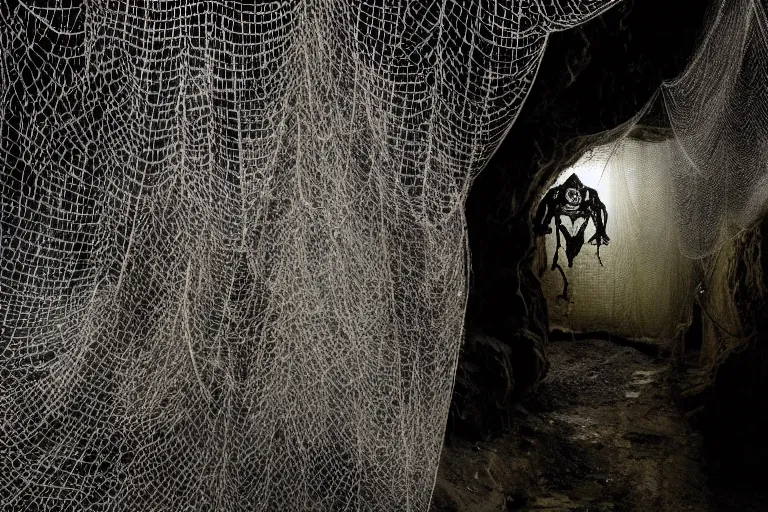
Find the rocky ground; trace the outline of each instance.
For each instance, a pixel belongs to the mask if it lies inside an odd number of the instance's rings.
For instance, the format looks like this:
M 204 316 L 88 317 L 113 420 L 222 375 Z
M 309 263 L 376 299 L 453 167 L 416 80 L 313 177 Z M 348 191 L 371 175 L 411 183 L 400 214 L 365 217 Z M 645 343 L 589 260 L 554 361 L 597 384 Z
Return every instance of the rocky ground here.
M 703 471 L 700 454 L 701 436 L 692 430 L 672 399 L 670 373 L 664 360 L 634 347 L 603 340 L 555 341 L 547 347 L 551 363 L 549 374 L 536 391 L 516 409 L 511 428 L 503 435 L 480 443 L 448 442 L 443 452 L 432 507 L 435 512 L 536 511 L 604 511 L 693 511 L 697 512 L 767 510 L 744 499 L 734 504 L 713 492 Z

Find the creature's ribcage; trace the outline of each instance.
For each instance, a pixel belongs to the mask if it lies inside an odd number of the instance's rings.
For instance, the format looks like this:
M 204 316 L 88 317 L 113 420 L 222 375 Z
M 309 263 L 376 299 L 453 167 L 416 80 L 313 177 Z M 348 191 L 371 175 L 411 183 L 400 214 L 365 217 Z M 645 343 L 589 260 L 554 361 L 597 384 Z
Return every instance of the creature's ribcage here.
M 568 233 L 572 237 L 577 235 L 582 228 L 589 229 L 589 226 L 585 226 L 589 221 L 589 217 L 580 217 L 573 220 L 567 216 L 563 216 L 561 221 L 561 225 Z

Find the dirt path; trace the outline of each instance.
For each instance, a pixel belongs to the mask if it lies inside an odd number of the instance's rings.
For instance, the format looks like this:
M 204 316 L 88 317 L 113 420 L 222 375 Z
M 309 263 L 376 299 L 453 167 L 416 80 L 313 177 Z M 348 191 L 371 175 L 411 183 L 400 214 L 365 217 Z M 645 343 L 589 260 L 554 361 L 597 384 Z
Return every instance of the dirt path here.
M 478 444 L 456 443 L 444 449 L 433 504 L 433 510 L 467 512 L 520 510 L 560 512 L 573 511 L 712 512 L 699 458 L 699 436 L 691 431 L 671 400 L 664 362 L 633 348 L 601 340 L 552 342 L 548 347 L 551 365 L 549 374 L 532 396 L 517 409 L 511 430 L 502 437 Z

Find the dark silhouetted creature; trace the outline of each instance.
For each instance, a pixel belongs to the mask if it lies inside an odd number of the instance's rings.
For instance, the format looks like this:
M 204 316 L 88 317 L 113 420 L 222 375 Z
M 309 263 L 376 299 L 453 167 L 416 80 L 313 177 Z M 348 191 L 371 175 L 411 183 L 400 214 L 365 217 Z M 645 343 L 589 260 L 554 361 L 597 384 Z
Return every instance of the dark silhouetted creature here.
M 564 281 L 563 293 L 559 298 L 568 300 L 568 282 L 562 267 L 558 264 L 559 250 L 562 246 L 561 239 L 565 238 L 565 253 L 568 260 L 568 268 L 572 267 L 575 258 L 583 248 L 586 229 L 591 219 L 595 228 L 595 233 L 586 243 L 596 245 L 598 260 L 602 266 L 599 250 L 601 245 L 608 245 L 610 239 L 605 231 L 608 217 L 606 208 L 600 199 L 596 190 L 585 186 L 574 172 L 564 183 L 549 190 L 539 205 L 534 221 L 534 233 L 538 236 L 543 236 L 552 232 L 551 221 L 555 219 L 556 247 L 551 270 L 559 270 Z M 576 227 L 578 220 L 582 221 L 575 232 L 569 230 L 563 223 L 563 217 L 568 217 L 572 228 Z

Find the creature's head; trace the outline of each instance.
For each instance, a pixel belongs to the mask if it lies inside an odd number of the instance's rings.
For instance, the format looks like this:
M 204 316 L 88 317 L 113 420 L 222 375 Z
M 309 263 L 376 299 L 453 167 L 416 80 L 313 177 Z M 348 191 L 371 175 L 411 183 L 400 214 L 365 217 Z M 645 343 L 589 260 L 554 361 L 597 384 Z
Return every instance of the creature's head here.
M 563 185 L 565 189 L 564 198 L 566 202 L 565 209 L 568 210 L 574 210 L 578 208 L 582 200 L 582 196 L 581 189 L 583 189 L 583 185 L 575 173 L 567 179 Z
M 580 189 L 584 187 L 583 184 L 575 173 L 572 173 L 569 177 L 562 185 L 566 188 L 571 188 Z

